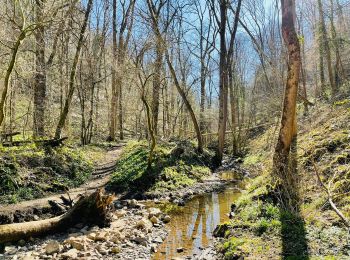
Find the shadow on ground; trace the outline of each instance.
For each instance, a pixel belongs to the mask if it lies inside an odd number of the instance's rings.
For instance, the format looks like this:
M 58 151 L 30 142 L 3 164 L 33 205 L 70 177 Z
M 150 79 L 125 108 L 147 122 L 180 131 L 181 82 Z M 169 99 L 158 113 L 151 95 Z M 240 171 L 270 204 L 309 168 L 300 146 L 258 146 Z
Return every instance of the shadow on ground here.
M 289 203 L 292 203 L 291 208 L 294 210 L 286 210 L 286 207 L 280 208 L 280 219 L 282 226 L 281 230 L 282 248 L 282 259 L 291 260 L 305 260 L 309 259 L 308 240 L 307 242 L 305 223 L 300 211 L 300 206 L 302 199 L 299 192 L 301 183 L 300 176 L 298 171 L 297 150 L 297 140 L 294 140 L 293 144 L 291 148 L 290 159 L 290 171 L 292 174 L 292 178 L 289 182 L 288 189 L 293 198 L 292 201 L 289 198 Z

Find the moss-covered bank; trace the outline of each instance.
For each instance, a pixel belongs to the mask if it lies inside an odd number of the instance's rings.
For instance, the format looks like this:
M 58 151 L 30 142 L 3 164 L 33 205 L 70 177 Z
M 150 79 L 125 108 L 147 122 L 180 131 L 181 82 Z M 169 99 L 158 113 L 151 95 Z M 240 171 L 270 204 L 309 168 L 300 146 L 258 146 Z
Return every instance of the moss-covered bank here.
M 177 189 L 191 186 L 207 177 L 211 174 L 210 168 L 213 155 L 207 151 L 202 154 L 198 154 L 195 147 L 191 142 L 163 143 L 157 145 L 155 152 L 153 163 L 151 169 L 147 169 L 147 161 L 149 149 L 147 142 L 141 142 L 131 141 L 124 149 L 120 159 L 117 164 L 116 171 L 112 177 L 109 188 L 117 192 L 128 191 L 152 194 L 160 193 Z
M 29 145 L 17 147 L 0 147 L 0 204 L 15 203 L 24 200 L 28 200 L 42 197 L 47 194 L 65 191 L 69 188 L 78 186 L 87 181 L 93 170 L 93 163 L 91 158 L 102 153 L 101 148 L 95 147 L 69 147 L 65 146 L 48 150 L 30 143 Z
M 339 103 L 336 108 L 330 109 L 325 106 L 318 107 L 310 117 L 315 120 L 303 119 L 300 125 L 298 144 L 298 169 L 300 176 L 300 183 L 298 190 L 301 200 L 300 212 L 293 214 L 282 209 L 279 205 L 274 182 L 270 175 L 273 150 L 277 129 L 272 128 L 250 143 L 250 154 L 245 158 L 244 165 L 256 177 L 248 182 L 247 189 L 236 203 L 235 215 L 233 219 L 222 228 L 221 234 L 225 238 L 219 247 L 226 259 L 238 259 L 241 255 L 248 259 L 350 259 L 349 233 L 345 226 L 329 205 L 326 194 L 320 186 L 314 171 L 312 161 L 315 161 L 323 182 L 331 189 L 335 203 L 348 219 L 350 215 L 350 128 L 350 110 Z

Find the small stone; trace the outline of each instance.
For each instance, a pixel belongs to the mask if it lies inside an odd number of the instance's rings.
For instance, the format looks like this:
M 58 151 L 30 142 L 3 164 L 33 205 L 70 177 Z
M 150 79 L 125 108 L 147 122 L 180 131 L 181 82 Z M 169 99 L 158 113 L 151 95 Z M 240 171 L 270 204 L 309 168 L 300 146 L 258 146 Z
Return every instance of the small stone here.
M 184 251 L 184 248 L 182 247 L 180 247 L 175 250 L 179 253 L 180 253 Z
M 96 248 L 101 255 L 105 255 L 108 254 L 108 250 L 102 245 L 100 245 Z
M 96 239 L 96 233 L 92 232 L 93 233 L 89 233 L 87 236 L 88 239 L 95 241 Z
M 150 219 L 150 221 L 154 224 L 158 224 L 159 220 L 156 216 L 152 216 Z
M 31 255 L 26 255 L 21 259 L 24 260 L 35 260 L 35 257 Z
M 76 240 L 72 239 L 68 241 L 68 245 L 69 244 L 74 248 L 81 251 L 81 250 L 85 250 L 86 248 L 84 241 Z
M 60 244 L 56 241 L 49 241 L 45 248 L 46 255 L 47 254 L 52 255 L 50 254 L 58 253 L 60 250 Z
M 39 216 L 35 215 L 33 215 L 33 217 L 34 221 L 38 221 L 40 219 Z
M 111 251 L 113 254 L 117 254 L 121 252 L 121 251 L 120 247 L 113 247 L 112 246 Z
M 120 218 L 124 217 L 127 213 L 128 212 L 123 209 L 116 211 L 115 215 L 119 218 Z
M 23 247 L 24 246 L 26 245 L 26 241 L 22 239 L 20 241 L 19 239 L 18 245 Z
M 136 200 L 134 199 L 133 199 L 129 201 L 129 207 L 134 208 L 136 208 L 138 204 Z
M 136 237 L 132 240 L 139 244 L 144 245 L 142 246 L 147 246 L 148 241 L 146 237 L 142 236 L 138 236 L 140 237 Z
M 96 233 L 95 241 L 106 241 L 108 240 L 108 236 L 107 232 L 103 231 Z
M 10 255 L 12 255 L 16 253 L 17 251 L 16 247 L 12 246 L 6 246 L 4 250 L 4 253 Z
M 149 230 L 152 228 L 152 221 L 151 223 L 148 219 L 142 218 L 138 223 L 137 221 L 136 228 L 146 230 L 148 231 Z
M 149 214 L 149 218 L 152 218 L 153 216 L 158 217 L 160 216 L 162 212 L 161 211 L 160 209 L 156 208 L 149 208 L 148 211 Z
M 98 226 L 94 226 L 90 228 L 90 231 L 94 232 L 99 231 L 99 227 Z
M 70 249 L 70 250 L 66 252 L 61 255 L 64 259 L 74 259 L 78 257 L 78 250 L 76 249 Z
M 163 241 L 163 239 L 162 238 L 158 236 L 158 237 L 155 238 L 151 241 L 157 243 L 162 243 Z
M 123 206 L 120 201 L 115 201 L 114 204 L 115 209 L 122 209 L 123 207 Z
M 180 198 L 177 204 L 179 206 L 185 206 L 185 201 L 181 199 Z
M 152 253 L 157 253 L 157 245 L 155 244 L 151 244 L 151 248 L 150 246 L 151 250 Z
M 164 215 L 163 222 L 165 223 L 169 223 L 171 219 L 172 218 L 168 215 L 166 215 L 165 217 Z

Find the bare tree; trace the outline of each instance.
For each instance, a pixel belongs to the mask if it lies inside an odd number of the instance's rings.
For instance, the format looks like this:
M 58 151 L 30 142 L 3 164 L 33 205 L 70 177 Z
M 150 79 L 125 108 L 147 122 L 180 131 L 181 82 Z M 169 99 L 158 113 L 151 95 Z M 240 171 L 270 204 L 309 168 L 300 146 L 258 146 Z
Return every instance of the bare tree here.
M 75 81 L 76 71 L 82 46 L 83 46 L 84 38 L 85 31 L 87 26 L 90 13 L 92 8 L 93 2 L 93 0 L 89 0 L 87 5 L 87 9 L 86 9 L 82 26 L 80 32 L 76 50 L 71 70 L 70 75 L 69 82 L 69 86 L 67 98 L 66 98 L 63 110 L 60 116 L 60 117 L 55 133 L 55 138 L 58 139 L 61 137 L 62 130 L 65 124 L 73 97 L 73 96 L 75 89 Z
M 296 13 L 294 0 L 281 0 L 282 12 L 282 30 L 283 38 L 287 47 L 289 56 L 288 63 L 288 67 L 287 82 L 285 87 L 285 91 L 282 115 L 281 126 L 273 160 L 275 173 L 281 180 L 282 190 L 285 201 L 283 201 L 288 209 L 294 209 L 295 205 L 295 178 L 296 172 L 292 172 L 289 167 L 291 147 L 296 143 L 297 133 L 297 125 L 296 106 L 301 64 L 300 47 L 299 40 L 295 28 L 295 21 Z

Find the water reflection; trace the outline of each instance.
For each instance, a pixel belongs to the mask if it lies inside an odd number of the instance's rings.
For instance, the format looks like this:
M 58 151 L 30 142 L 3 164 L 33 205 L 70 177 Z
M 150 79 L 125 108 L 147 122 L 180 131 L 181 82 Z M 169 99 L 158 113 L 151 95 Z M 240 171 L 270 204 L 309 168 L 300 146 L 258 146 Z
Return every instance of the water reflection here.
M 238 191 L 232 184 L 232 187 L 228 187 L 225 191 L 218 193 L 213 193 L 197 197 L 186 204 L 182 211 L 172 214 L 172 219 L 168 226 L 169 230 L 169 234 L 163 244 L 158 248 L 158 252 L 154 255 L 153 259 L 159 260 L 170 259 L 177 257 L 200 254 L 202 249 L 210 244 L 212 239 L 212 232 L 218 224 L 229 220 L 227 214 L 230 210 L 231 203 L 236 200 L 239 195 Z M 183 248 L 185 252 L 178 253 L 177 248 Z M 227 173 L 227 177 L 232 178 L 232 173 L 231 175 Z

